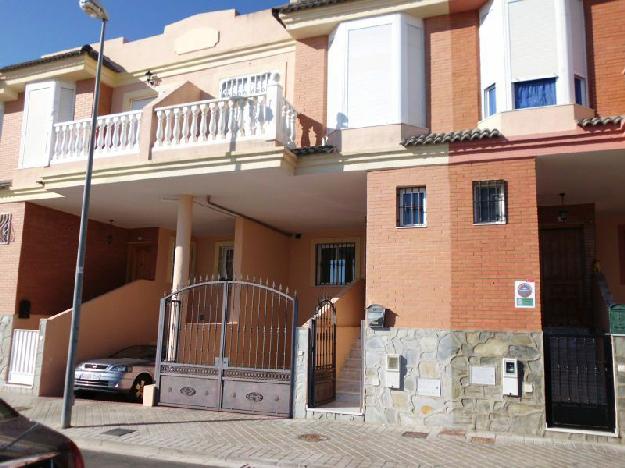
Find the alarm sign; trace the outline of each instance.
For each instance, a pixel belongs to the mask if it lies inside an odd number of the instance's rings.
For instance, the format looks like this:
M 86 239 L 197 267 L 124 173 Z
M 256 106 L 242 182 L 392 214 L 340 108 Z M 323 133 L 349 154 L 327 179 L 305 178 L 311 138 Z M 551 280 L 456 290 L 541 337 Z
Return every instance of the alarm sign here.
M 535 308 L 535 282 L 527 281 L 515 281 L 515 308 Z

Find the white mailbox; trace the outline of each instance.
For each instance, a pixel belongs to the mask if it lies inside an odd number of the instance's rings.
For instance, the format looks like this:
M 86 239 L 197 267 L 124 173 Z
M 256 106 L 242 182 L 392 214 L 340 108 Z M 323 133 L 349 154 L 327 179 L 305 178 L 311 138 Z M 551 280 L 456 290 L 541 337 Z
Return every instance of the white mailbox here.
M 398 354 L 389 354 L 386 356 L 385 377 L 385 387 L 397 389 L 401 387 L 401 356 Z
M 504 395 L 514 396 L 519 397 L 519 364 L 517 359 L 511 358 L 504 358 L 502 364 L 502 391 Z

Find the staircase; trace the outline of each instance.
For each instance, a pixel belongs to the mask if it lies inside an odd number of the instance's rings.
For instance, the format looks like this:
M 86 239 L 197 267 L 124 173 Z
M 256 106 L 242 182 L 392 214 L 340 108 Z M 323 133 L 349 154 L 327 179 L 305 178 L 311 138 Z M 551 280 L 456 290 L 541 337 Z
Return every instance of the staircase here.
M 361 409 L 361 390 L 362 368 L 362 352 L 360 337 L 354 341 L 350 352 L 340 372 L 337 376 L 336 387 L 336 396 L 335 401 L 317 408 L 307 408 L 307 418 L 322 419 L 343 420 L 364 422 L 364 415 Z
M 340 404 L 340 408 L 350 408 L 360 411 L 361 393 L 362 357 L 361 341 L 359 337 L 354 343 L 350 352 L 340 372 L 337 376 L 336 389 L 336 403 Z

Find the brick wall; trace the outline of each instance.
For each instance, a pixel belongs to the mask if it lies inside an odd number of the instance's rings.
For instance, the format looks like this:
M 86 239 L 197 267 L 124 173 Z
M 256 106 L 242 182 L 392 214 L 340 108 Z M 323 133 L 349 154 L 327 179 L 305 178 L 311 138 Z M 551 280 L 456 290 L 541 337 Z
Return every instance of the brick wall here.
M 77 120 L 91 117 L 93 103 L 94 79 L 76 81 L 75 118 Z M 98 115 L 105 115 L 111 113 L 112 89 L 108 85 L 101 84 L 100 101 Z
M 9 244 L 5 245 L 0 245 L 0 315 L 9 314 L 13 314 L 15 310 L 18 273 L 18 267 L 20 260 L 25 205 L 22 203 L 0 205 L 0 214 L 4 214 L 8 213 L 12 215 L 11 239 Z
M 76 260 L 79 217 L 30 203 L 26 207 L 23 237 L 23 249 L 19 264 L 19 279 L 17 293 L 17 302 L 27 298 L 31 303 L 31 314 L 50 315 L 60 313 L 70 307 L 74 284 L 74 272 Z M 88 227 L 88 237 L 83 300 L 85 301 L 125 284 L 128 234 L 127 230 L 92 221 Z
M 480 117 L 479 112 L 480 106 L 479 61 L 478 10 L 429 18 L 424 20 L 425 41 L 427 97 L 428 108 L 427 125 L 433 132 L 449 131 L 475 127 Z
M 517 330 L 541 330 L 541 316 L 539 303 L 536 309 L 516 309 L 514 305 L 514 280 L 535 280 L 537 284 L 536 297 L 540 297 L 539 279 L 540 273 L 535 160 L 527 159 L 457 165 L 450 167 L 452 254 L 452 329 Z M 508 194 L 508 222 L 504 225 L 473 225 L 472 181 L 506 179 Z
M 604 116 L 621 114 L 625 113 L 625 76 L 623 72 L 625 68 L 625 34 L 623 34 L 623 22 L 625 18 L 625 0 L 584 0 L 587 35 L 587 51 L 591 106 L 595 108 L 598 114 Z
M 23 110 L 24 104 L 24 94 L 20 93 L 18 100 L 5 102 L 4 109 L 4 120 L 2 130 L 0 137 L 0 180 L 11 180 L 18 164 L 19 158 L 21 135 Z
M 389 325 L 405 327 L 493 330 L 537 330 L 541 328 L 540 309 L 515 309 L 514 304 L 514 280 L 540 280 L 534 160 L 513 160 L 449 166 L 435 166 L 373 172 L 368 174 L 367 203 L 367 304 L 379 303 L 392 310 Z M 504 179 L 508 182 L 508 225 L 473 226 L 472 181 Z M 396 228 L 396 192 L 397 186 L 427 186 L 427 228 Z
M 304 146 L 321 144 L 321 139 L 325 135 L 326 123 L 326 108 L 327 58 L 328 36 L 319 36 L 298 41 L 296 46 L 295 67 L 295 73 L 294 106 L 298 112 L 297 141 L 298 145 Z

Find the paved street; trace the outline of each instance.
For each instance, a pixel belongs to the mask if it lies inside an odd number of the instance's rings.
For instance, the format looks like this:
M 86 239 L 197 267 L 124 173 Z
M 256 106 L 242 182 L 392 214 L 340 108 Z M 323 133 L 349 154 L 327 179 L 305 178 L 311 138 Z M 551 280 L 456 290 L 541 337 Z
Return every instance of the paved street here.
M 320 467 L 370 466 L 383 467 L 395 466 L 514 467 L 625 467 L 625 450 L 621 447 L 566 440 L 493 438 L 492 434 L 472 439 L 461 433 L 434 434 L 406 433 L 406 427 L 342 422 L 277 419 L 268 417 L 159 407 L 146 408 L 136 404 L 78 399 L 74 411 L 74 427 L 63 432 L 76 441 L 83 450 L 99 450 L 162 460 L 161 466 L 167 466 L 170 461 L 222 466 L 242 466 L 246 464 L 257 467 L 270 465 Z M 5 393 L 0 396 L 30 418 L 58 428 L 61 405 L 61 399 L 37 398 Z
M 161 467 L 165 465 L 162 461 L 155 459 L 133 457 L 132 456 L 89 451 L 82 451 L 86 468 L 146 468 Z M 167 468 L 198 468 L 202 465 L 171 462 L 166 463 Z

